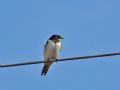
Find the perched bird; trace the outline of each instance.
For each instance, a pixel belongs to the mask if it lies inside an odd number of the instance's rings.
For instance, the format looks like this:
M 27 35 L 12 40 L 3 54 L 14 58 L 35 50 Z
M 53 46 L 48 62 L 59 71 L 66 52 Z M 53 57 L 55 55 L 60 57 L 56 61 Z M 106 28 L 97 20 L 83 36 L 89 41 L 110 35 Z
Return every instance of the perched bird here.
M 44 66 L 41 73 L 41 77 L 43 74 L 45 76 L 48 71 L 49 68 L 53 62 L 49 62 L 51 60 L 57 60 L 59 56 L 59 54 L 61 47 L 61 41 L 63 38 L 59 35 L 52 35 L 47 41 L 44 47 L 44 60 L 47 61 L 49 61 L 45 63 L 44 62 Z

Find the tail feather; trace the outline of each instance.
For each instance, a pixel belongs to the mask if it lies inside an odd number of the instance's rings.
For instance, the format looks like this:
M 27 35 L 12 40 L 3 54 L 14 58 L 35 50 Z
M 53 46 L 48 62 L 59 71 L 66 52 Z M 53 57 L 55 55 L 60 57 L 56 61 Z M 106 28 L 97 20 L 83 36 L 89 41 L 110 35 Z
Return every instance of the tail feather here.
M 44 65 L 43 69 L 42 70 L 41 76 L 44 75 L 44 77 L 47 73 L 49 68 L 49 66 Z

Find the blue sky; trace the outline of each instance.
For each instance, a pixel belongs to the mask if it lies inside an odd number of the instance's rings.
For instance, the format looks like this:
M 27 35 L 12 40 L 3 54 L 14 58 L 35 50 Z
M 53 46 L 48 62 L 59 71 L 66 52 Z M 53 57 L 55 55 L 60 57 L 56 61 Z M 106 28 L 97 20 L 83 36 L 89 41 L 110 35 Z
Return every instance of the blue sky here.
M 65 38 L 62 43 L 62 50 L 60 54 L 60 58 L 87 55 L 92 55 L 96 54 L 103 53 L 119 52 L 120 46 L 120 41 L 119 43 L 120 35 L 120 9 L 119 0 L 1 0 L 0 3 L 0 64 L 6 64 L 22 62 L 39 60 L 43 60 L 43 48 L 46 41 L 50 35 L 55 34 L 60 34 Z M 119 71 L 120 65 L 120 56 L 116 56 L 112 57 L 108 57 L 89 59 L 74 61 L 62 62 L 54 63 L 45 77 L 41 77 L 40 75 L 43 65 L 44 64 L 17 67 L 7 68 L 0 69 L 0 88 L 3 90 L 63 90 L 120 90 L 120 69 Z

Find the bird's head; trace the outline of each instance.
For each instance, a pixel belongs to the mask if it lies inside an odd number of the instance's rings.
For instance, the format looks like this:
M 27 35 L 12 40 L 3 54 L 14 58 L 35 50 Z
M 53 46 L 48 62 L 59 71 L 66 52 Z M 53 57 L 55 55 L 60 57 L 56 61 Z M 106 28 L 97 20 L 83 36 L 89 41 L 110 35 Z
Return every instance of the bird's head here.
M 55 43 L 60 42 L 61 42 L 62 39 L 64 39 L 62 36 L 54 34 L 55 35 L 53 35 L 48 39 L 54 41 Z

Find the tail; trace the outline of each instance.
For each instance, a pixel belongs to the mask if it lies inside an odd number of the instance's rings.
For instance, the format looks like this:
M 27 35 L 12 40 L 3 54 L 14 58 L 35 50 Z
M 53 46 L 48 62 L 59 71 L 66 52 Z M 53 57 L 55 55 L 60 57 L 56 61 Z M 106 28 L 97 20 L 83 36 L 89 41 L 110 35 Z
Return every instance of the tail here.
M 42 70 L 41 75 L 41 76 L 44 75 L 44 77 L 47 73 L 50 66 L 46 65 L 45 64 Z

